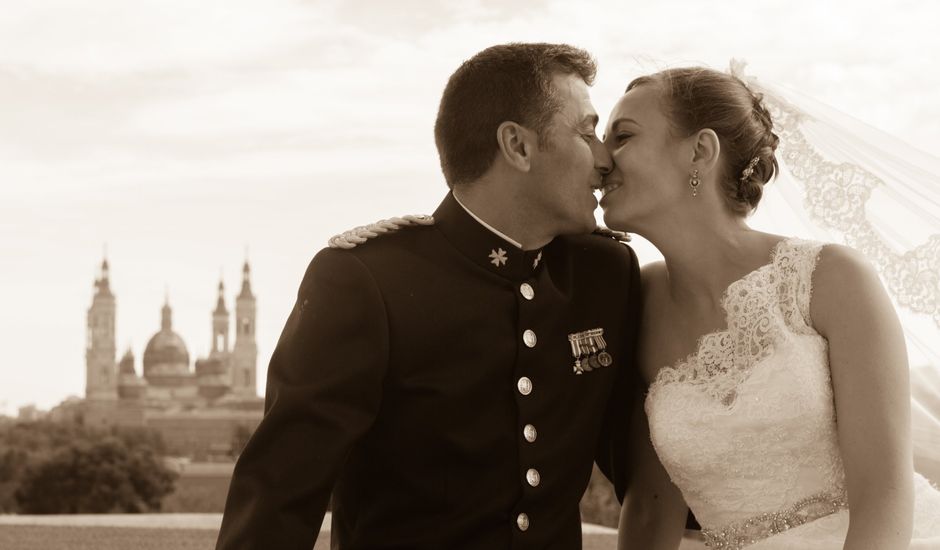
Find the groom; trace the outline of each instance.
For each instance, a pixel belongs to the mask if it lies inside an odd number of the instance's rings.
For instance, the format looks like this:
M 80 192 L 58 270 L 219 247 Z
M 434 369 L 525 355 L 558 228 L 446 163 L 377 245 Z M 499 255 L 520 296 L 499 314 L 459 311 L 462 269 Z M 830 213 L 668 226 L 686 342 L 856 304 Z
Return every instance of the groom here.
M 218 549 L 311 549 L 332 493 L 332 545 L 342 549 L 581 548 L 579 504 L 596 459 L 608 474 L 617 465 L 616 485 L 622 497 L 623 436 L 619 423 L 627 420 L 635 374 L 632 362 L 639 311 L 639 272 L 634 251 L 609 237 L 594 235 L 594 194 L 612 161 L 593 130 L 598 120 L 587 93 L 597 69 L 587 52 L 565 45 L 515 43 L 488 48 L 464 63 L 451 77 L 443 93 L 434 132 L 444 175 L 450 189 L 430 222 L 372 238 L 350 250 L 324 249 L 312 260 L 269 366 L 265 417 L 236 463 L 218 543 Z

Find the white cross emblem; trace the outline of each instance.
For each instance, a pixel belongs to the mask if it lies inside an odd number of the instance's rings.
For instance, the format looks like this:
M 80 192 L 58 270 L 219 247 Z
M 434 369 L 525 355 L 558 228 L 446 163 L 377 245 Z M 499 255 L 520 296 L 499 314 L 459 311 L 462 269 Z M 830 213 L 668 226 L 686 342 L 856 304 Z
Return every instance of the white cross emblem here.
M 491 258 L 491 263 L 496 266 L 499 267 L 506 264 L 508 260 L 506 251 L 501 248 L 497 250 L 492 250 L 488 257 Z

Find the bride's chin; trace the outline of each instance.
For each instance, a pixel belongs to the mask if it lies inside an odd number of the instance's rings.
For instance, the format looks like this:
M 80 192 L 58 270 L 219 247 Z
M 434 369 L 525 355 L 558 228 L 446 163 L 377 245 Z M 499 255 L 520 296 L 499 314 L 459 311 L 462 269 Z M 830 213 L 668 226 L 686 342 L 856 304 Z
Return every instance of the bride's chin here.
M 604 213 L 603 218 L 605 226 L 610 229 L 618 231 L 630 231 L 629 227 L 630 225 L 626 216 L 614 209 L 604 209 Z

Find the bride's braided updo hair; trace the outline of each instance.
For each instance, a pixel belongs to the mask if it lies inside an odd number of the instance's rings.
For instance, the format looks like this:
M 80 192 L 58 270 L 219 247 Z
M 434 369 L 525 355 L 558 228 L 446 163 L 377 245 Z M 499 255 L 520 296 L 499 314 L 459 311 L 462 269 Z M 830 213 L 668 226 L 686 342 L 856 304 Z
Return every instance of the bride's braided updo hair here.
M 664 110 L 674 127 L 684 136 L 689 136 L 702 129 L 711 129 L 717 134 L 721 147 L 723 162 L 720 180 L 727 204 L 736 214 L 747 215 L 756 207 L 762 197 L 763 186 L 775 176 L 779 168 L 774 154 L 780 139 L 774 132 L 771 115 L 762 103 L 762 96 L 753 92 L 737 77 L 711 69 L 693 67 L 670 69 L 635 79 L 627 86 L 627 91 L 644 84 L 658 85 L 661 89 Z

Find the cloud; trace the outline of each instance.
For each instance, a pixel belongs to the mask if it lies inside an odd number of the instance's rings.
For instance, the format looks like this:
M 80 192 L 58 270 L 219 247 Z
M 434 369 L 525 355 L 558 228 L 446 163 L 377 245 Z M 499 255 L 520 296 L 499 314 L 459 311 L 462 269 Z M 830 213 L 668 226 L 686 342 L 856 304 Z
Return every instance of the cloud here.
M 105 0 L 79 4 L 68 0 L 39 0 L 35 2 L 10 3 L 5 6 L 0 35 L 0 65 L 31 67 L 42 72 L 96 74 L 147 72 L 169 68 L 195 70 L 208 66 L 234 62 L 281 49 L 304 39 L 317 27 L 317 3 L 307 4 L 290 0 L 235 0 L 196 2 L 181 0 L 139 0 L 132 2 Z

